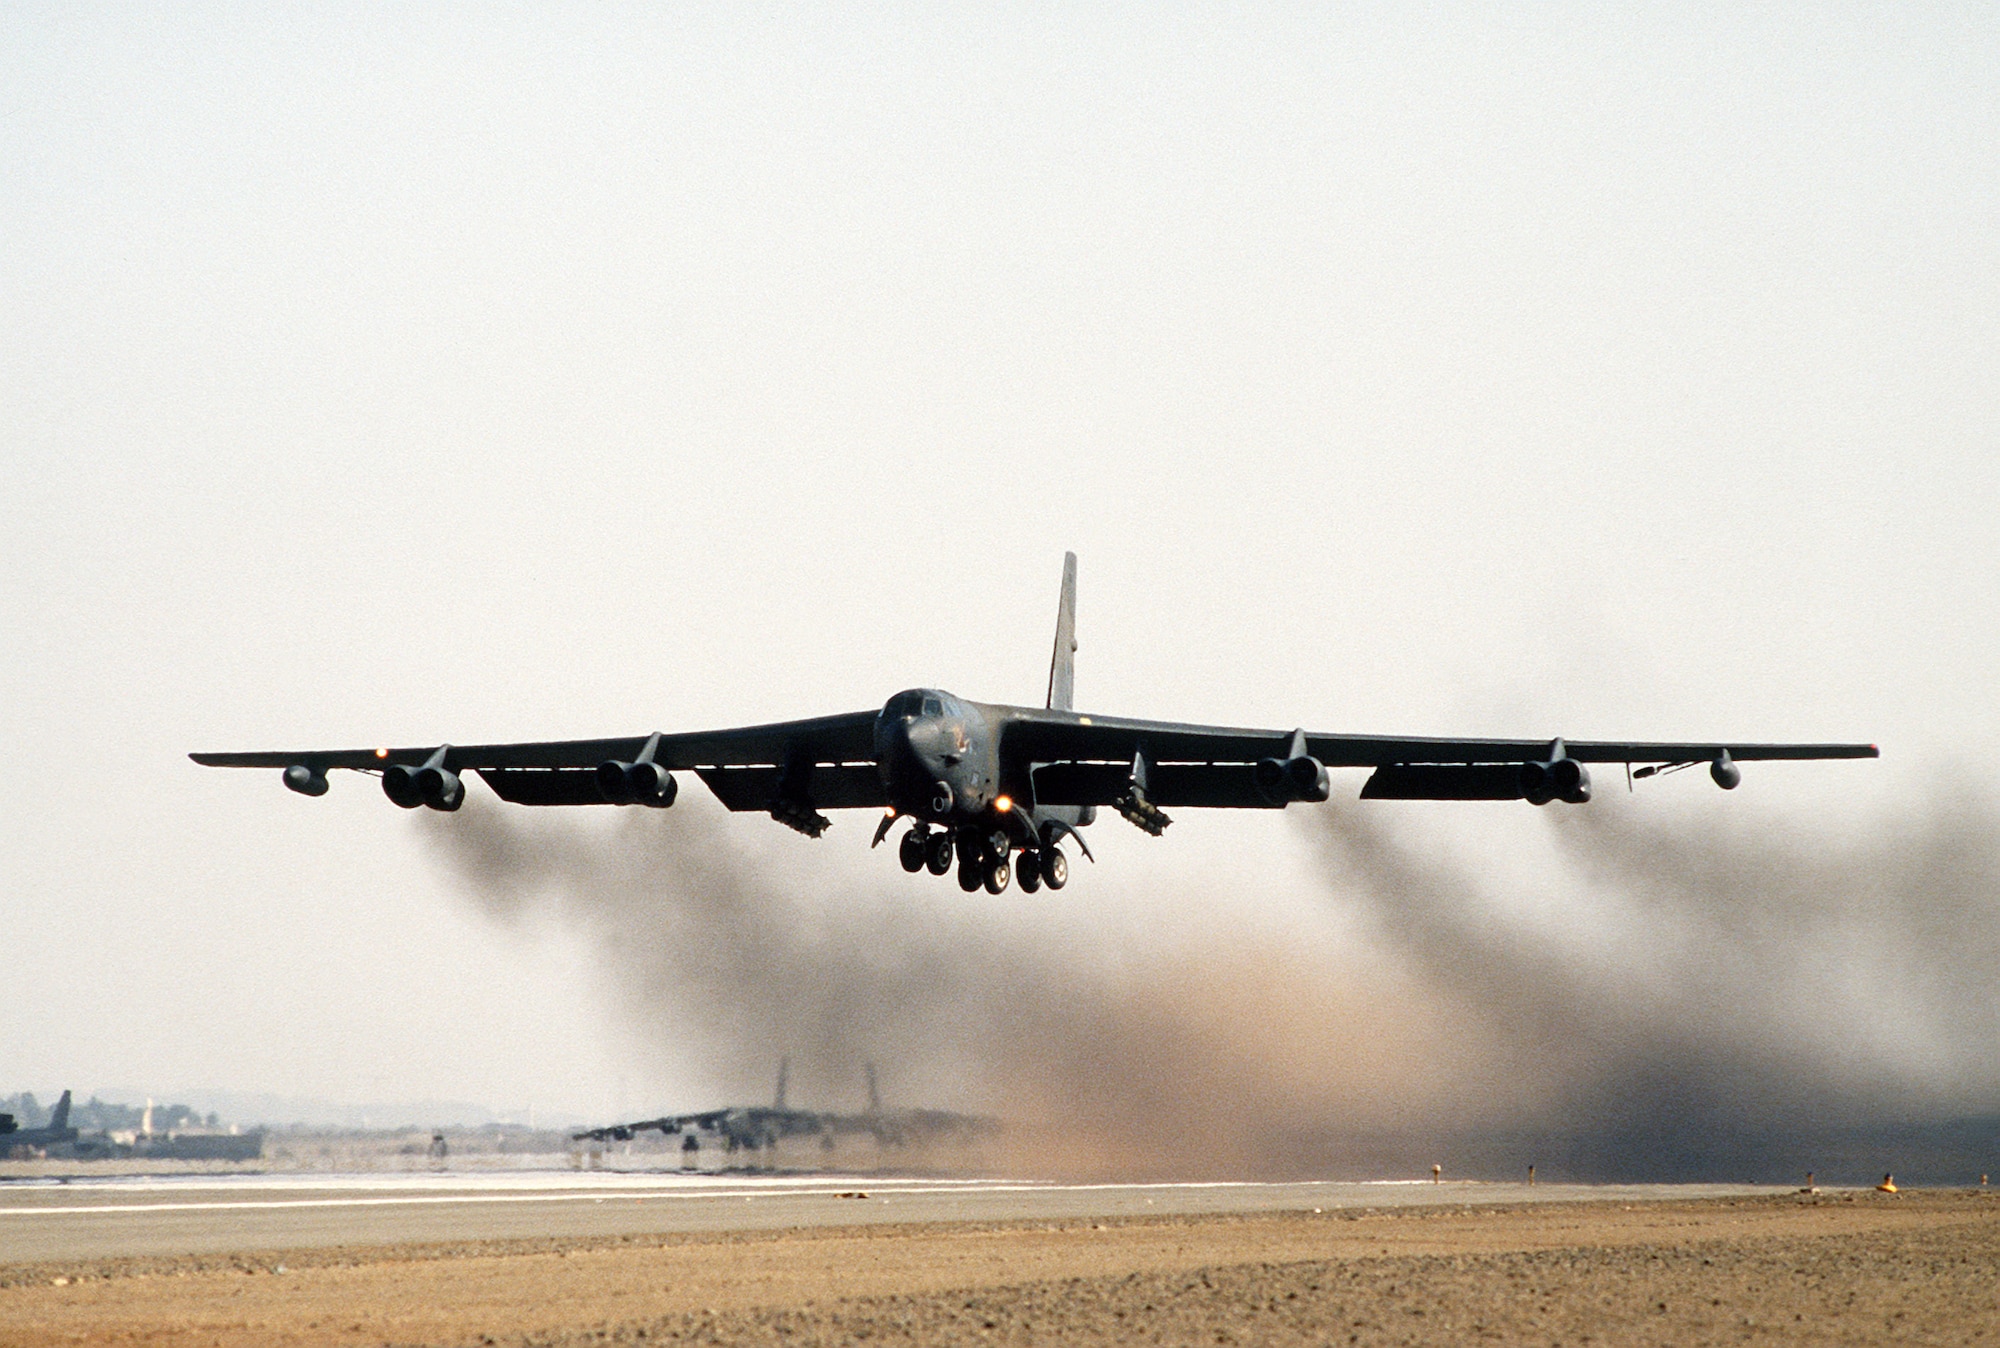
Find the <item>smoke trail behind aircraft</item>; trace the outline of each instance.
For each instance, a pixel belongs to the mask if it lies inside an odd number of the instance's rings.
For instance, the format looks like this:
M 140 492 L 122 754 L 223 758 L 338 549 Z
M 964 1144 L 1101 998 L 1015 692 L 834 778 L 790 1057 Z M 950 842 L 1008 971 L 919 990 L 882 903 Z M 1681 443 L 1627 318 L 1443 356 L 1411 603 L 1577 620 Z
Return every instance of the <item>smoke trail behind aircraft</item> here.
M 1419 853 L 1398 838 L 1396 812 L 1330 805 L 1306 824 L 1326 860 L 1329 901 L 1364 916 L 1388 956 L 1489 1023 L 1503 1024 L 1551 1082 L 1560 1107 L 1513 1141 L 1589 1176 L 1789 1176 L 1798 1157 L 1863 1147 L 1864 1138 L 1923 1137 L 1954 1117 L 2000 1110 L 2000 830 L 1990 801 L 1963 791 L 1920 804 L 1843 839 L 1822 839 L 1722 807 L 1666 819 L 1616 799 L 1547 817 L 1555 851 L 1546 883 L 1580 908 L 1568 932 L 1522 922 L 1470 866 Z M 1993 1148 L 2000 1120 L 1973 1127 L 1978 1148 Z
M 459 814 L 421 822 L 486 913 L 503 922 L 551 920 L 584 934 L 607 972 L 615 1009 L 636 1043 L 703 1045 L 712 1074 L 754 1099 L 769 1091 L 761 1074 L 788 1053 L 799 1093 L 854 1091 L 863 1062 L 876 1062 L 900 1101 L 999 1113 L 1022 1141 L 1018 1165 L 1043 1172 L 1147 1174 L 1297 1174 L 1325 1170 L 1331 1132 L 1414 1128 L 1457 1115 L 1458 1101 L 1517 1095 L 1504 1048 L 1340 951 L 1330 926 L 1256 936 L 1221 913 L 1189 939 L 1148 938 L 1089 920 L 1073 899 L 999 902 L 900 874 L 857 882 L 820 862 L 808 873 L 742 841 L 711 806 L 628 813 L 602 831 L 586 820 L 510 815 L 471 802 Z
M 893 872 L 878 879 L 799 867 L 754 844 L 702 802 L 599 821 L 515 815 L 477 806 L 422 824 L 484 910 L 501 921 L 551 920 L 585 936 L 608 973 L 613 1007 L 636 1043 L 704 1044 L 711 1074 L 763 1095 L 760 1073 L 788 1052 L 806 1089 L 853 1090 L 861 1062 L 877 1061 L 903 1101 L 996 1112 L 1016 1125 L 1014 1167 L 1040 1173 L 1242 1177 L 1407 1172 L 1447 1155 L 1458 1173 L 1512 1174 L 1532 1159 L 1551 1177 L 1783 1176 L 1878 1124 L 1996 1108 L 2000 861 L 1991 806 L 1965 799 L 1888 821 L 1845 848 L 1783 839 L 1767 823 L 1709 816 L 1658 823 L 1619 801 L 1542 817 L 1553 845 L 1548 882 L 1584 911 L 1567 932 L 1525 922 L 1479 869 L 1415 847 L 1407 813 L 1346 802 L 1301 816 L 1320 862 L 1326 919 L 1255 925 L 1234 920 L 1257 896 L 1159 892 L 1145 901 L 1211 917 L 1170 934 L 1088 921 L 1073 891 L 1031 902 L 962 895 Z

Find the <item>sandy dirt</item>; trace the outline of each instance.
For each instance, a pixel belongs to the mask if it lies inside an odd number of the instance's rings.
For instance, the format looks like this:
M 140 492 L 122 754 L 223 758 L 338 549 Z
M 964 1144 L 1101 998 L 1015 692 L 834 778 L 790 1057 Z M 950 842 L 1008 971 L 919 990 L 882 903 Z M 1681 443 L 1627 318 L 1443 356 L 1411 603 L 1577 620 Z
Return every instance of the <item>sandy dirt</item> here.
M 724 1344 L 1193 1343 L 2000 1343 L 2000 1201 L 1982 1193 L 1831 1193 L 1698 1202 L 1615 1203 L 997 1225 L 945 1225 L 339 1249 L 0 1267 L 0 1345 L 95 1343 L 166 1345 L 594 1344 L 687 1341 Z

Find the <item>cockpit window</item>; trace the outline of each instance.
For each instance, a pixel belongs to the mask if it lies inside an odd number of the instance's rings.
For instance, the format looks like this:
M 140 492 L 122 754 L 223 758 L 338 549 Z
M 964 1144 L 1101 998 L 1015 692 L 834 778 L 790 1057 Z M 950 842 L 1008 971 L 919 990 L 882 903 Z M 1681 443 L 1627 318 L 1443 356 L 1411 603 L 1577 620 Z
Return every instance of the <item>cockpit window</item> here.
M 899 693 L 892 697 L 886 705 L 885 711 L 890 717 L 916 716 L 920 714 L 925 700 L 921 692 L 913 691 Z
M 933 696 L 922 698 L 922 715 L 926 717 L 937 717 L 942 715 L 942 707 L 939 699 Z

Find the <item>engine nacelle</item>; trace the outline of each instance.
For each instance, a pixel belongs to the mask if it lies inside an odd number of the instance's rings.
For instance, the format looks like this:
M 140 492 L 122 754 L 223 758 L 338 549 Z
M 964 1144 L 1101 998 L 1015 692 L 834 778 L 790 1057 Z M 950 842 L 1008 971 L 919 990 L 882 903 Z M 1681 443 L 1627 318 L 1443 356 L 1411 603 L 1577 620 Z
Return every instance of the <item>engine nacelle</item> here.
M 596 771 L 599 792 L 606 802 L 621 805 L 638 803 L 655 808 L 667 808 L 677 797 L 677 781 L 666 769 L 651 761 L 633 763 L 611 760 L 599 765 Z
M 294 792 L 313 797 L 322 796 L 328 792 L 329 786 L 324 770 L 301 764 L 287 767 L 282 776 L 286 787 Z
M 1308 755 L 1291 758 L 1285 764 L 1285 773 L 1294 800 L 1305 802 L 1325 802 L 1330 796 L 1330 784 L 1326 769 L 1320 761 Z
M 1330 785 L 1325 766 L 1313 756 L 1303 755 L 1284 760 L 1269 757 L 1253 764 L 1253 781 L 1260 795 L 1274 806 L 1296 801 L 1324 802 L 1330 796 Z
M 1590 801 L 1592 789 L 1590 776 L 1586 767 L 1581 763 L 1565 758 L 1554 763 L 1551 775 L 1558 799 L 1571 804 L 1582 804 Z
M 391 802 L 403 809 L 414 809 L 424 803 L 423 796 L 417 783 L 418 769 L 396 763 L 386 768 L 382 775 L 382 785 L 385 794 Z
M 425 766 L 415 773 L 415 783 L 422 803 L 435 810 L 449 812 L 458 810 L 463 802 L 465 794 L 462 780 L 456 772 L 441 766 Z
M 632 787 L 634 798 L 640 803 L 653 808 L 665 808 L 672 805 L 677 795 L 677 782 L 670 772 L 656 763 L 649 761 L 635 764 L 628 774 L 628 781 Z
M 1540 806 L 1558 799 L 1574 804 L 1586 803 L 1591 795 L 1590 777 L 1584 765 L 1569 758 L 1560 758 L 1550 762 L 1529 762 L 1522 765 L 1519 772 L 1522 795 L 1531 803 Z
M 1289 802 L 1290 794 L 1285 761 L 1274 758 L 1266 758 L 1257 761 L 1253 768 L 1253 782 L 1259 794 L 1268 802 L 1275 805 Z
M 1724 790 L 1734 790 L 1742 780 L 1741 770 L 1732 760 L 1725 749 L 1710 764 L 1710 774 L 1715 783 Z
M 606 802 L 616 805 L 631 804 L 634 798 L 633 787 L 629 774 L 633 765 L 622 761 L 612 760 L 600 764 L 596 770 L 596 778 L 600 794 Z

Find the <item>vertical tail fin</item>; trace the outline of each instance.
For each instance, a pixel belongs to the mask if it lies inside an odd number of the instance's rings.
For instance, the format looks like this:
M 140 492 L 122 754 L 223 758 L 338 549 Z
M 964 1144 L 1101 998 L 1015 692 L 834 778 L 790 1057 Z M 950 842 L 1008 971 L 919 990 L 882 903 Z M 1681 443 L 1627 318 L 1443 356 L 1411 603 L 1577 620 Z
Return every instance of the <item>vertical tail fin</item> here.
M 49 1127 L 54 1130 L 67 1129 L 72 1097 L 72 1091 L 65 1089 L 50 1116 Z
M 774 1109 L 783 1110 L 787 1107 L 786 1101 L 789 1065 L 789 1056 L 782 1057 L 778 1076 L 774 1101 Z
M 865 1066 L 865 1070 L 868 1098 L 868 1114 L 873 1115 L 881 1113 L 881 1104 L 878 1087 L 876 1069 L 872 1062 L 867 1062 Z
M 1048 693 L 1047 706 L 1052 709 L 1069 710 L 1073 708 L 1074 655 L 1076 650 L 1075 629 L 1075 599 L 1077 559 L 1073 552 L 1066 552 L 1054 649 Z

